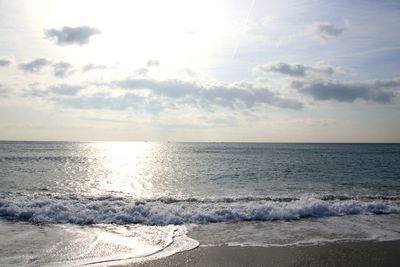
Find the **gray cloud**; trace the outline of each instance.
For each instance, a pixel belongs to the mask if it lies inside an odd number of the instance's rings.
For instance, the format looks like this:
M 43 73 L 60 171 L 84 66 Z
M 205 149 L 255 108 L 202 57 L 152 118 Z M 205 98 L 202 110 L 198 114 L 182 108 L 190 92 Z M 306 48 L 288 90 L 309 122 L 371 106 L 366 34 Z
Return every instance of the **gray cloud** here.
M 185 75 L 189 77 L 194 77 L 198 75 L 195 73 L 195 72 L 188 68 L 184 68 L 186 69 L 181 69 L 180 72 Z
M 108 66 L 99 64 L 95 64 L 89 63 L 82 67 L 82 71 L 84 72 L 88 72 L 94 70 L 101 70 L 108 69 Z
M 47 66 L 51 65 L 51 61 L 48 60 L 44 58 L 39 58 L 27 63 L 23 63 L 19 64 L 19 67 L 20 69 L 26 71 L 24 72 L 29 72 L 33 73 L 41 71 L 41 69 Z
M 158 67 L 160 66 L 160 62 L 157 60 L 149 60 L 148 62 L 147 60 L 146 66 L 149 67 Z
M 56 94 L 63 95 L 74 96 L 78 94 L 78 92 L 85 88 L 84 86 L 79 85 L 61 84 L 57 84 L 59 85 L 55 85 L 48 87 L 48 91 L 53 93 Z
M 58 98 L 54 98 L 53 101 L 65 106 L 74 108 L 79 109 L 104 109 L 121 110 L 125 110 L 129 108 L 137 109 L 145 111 L 151 111 L 153 107 L 146 103 L 146 99 L 131 93 L 123 94 L 125 95 L 114 96 L 110 94 L 98 93 L 96 94 L 76 97 Z
M 146 75 L 150 72 L 149 71 L 147 68 L 139 68 L 137 69 L 133 72 L 136 72 L 134 73 L 140 76 L 148 76 Z
M 69 98 L 77 96 L 79 92 L 86 88 L 84 85 L 76 85 L 63 83 L 49 86 L 46 88 L 41 87 L 39 83 L 33 83 L 29 84 L 27 88 L 22 91 L 22 96 L 29 97 L 33 97 L 42 98 L 46 100 L 53 100 L 53 101 L 61 104 L 65 99 L 65 98 Z
M 61 45 L 72 45 L 76 44 L 81 46 L 89 43 L 90 37 L 101 33 L 99 29 L 91 27 L 86 26 L 74 27 L 68 27 L 66 26 L 61 29 L 51 29 L 45 30 L 45 37 L 48 39 L 55 40 L 56 44 Z
M 49 91 L 41 88 L 39 83 L 32 83 L 26 86 L 28 87 L 22 90 L 22 96 L 27 97 L 34 97 L 45 98 L 49 95 Z
M 10 62 L 12 61 L 6 58 L 0 58 L 0 67 L 6 67 L 10 66 L 12 62 Z
M 156 94 L 174 98 L 178 98 L 183 97 L 189 94 L 195 94 L 201 90 L 202 88 L 193 83 L 191 83 L 179 80 L 164 80 L 160 81 L 152 79 L 146 78 L 126 78 L 128 79 L 116 80 L 111 83 L 111 86 L 115 88 L 130 89 L 134 90 L 137 89 L 148 89 Z
M 11 91 L 8 87 L 3 84 L 0 83 L 0 96 L 3 97 L 8 97 Z
M 66 62 L 60 62 L 53 64 L 53 73 L 55 77 L 63 78 L 72 74 L 73 70 L 73 66 L 70 64 Z
M 347 23 L 345 23 L 343 27 L 338 27 L 331 23 L 321 22 L 314 22 L 308 29 L 309 34 L 310 34 L 315 37 L 321 41 L 326 42 L 332 40 L 336 38 L 344 32 L 347 28 Z
M 238 103 L 244 104 L 248 109 L 258 104 L 263 104 L 280 107 L 281 108 L 298 109 L 302 109 L 302 103 L 296 100 L 283 98 L 267 89 L 247 89 L 235 87 L 228 87 L 221 86 L 209 88 L 201 93 L 210 103 L 225 107 L 236 108 Z
M 36 73 L 41 71 L 44 68 L 48 66 L 52 66 L 53 68 L 53 74 L 55 77 L 62 78 L 66 77 L 73 73 L 73 67 L 70 63 L 66 62 L 62 62 L 53 63 L 49 60 L 45 58 L 39 58 L 30 62 L 24 63 L 19 64 L 18 67 L 26 72 Z
M 316 100 L 331 100 L 341 102 L 353 102 L 357 100 L 363 100 L 368 102 L 388 104 L 392 102 L 400 89 L 400 79 L 395 79 L 393 80 L 388 80 L 357 82 L 323 82 L 319 81 L 315 82 L 307 83 L 299 81 L 294 81 L 291 86 L 300 92 L 309 95 Z
M 51 86 L 44 90 L 39 88 L 35 85 L 26 92 L 25 96 L 41 97 L 63 106 L 82 109 L 114 109 L 118 110 L 133 109 L 142 112 L 157 114 L 167 109 L 174 109 L 186 106 L 202 109 L 209 112 L 213 112 L 217 108 L 228 108 L 240 112 L 244 112 L 249 109 L 263 105 L 292 109 L 300 109 L 303 107 L 302 103 L 296 100 L 283 97 L 265 88 L 254 88 L 252 83 L 244 83 L 228 85 L 222 84 L 206 86 L 191 82 L 176 79 L 164 80 L 158 80 L 147 78 L 126 78 L 108 83 L 96 84 L 104 90 L 103 93 L 87 94 L 77 94 L 86 87 L 79 85 L 60 84 Z M 142 95 L 140 90 L 148 90 L 150 94 Z
M 281 62 L 272 62 L 270 63 L 260 64 L 255 67 L 255 71 L 263 73 L 267 73 L 272 72 L 278 73 L 295 77 L 304 77 L 312 75 L 322 75 L 329 76 L 340 73 L 340 71 L 338 68 L 326 65 L 318 64 L 313 66 L 309 66 L 301 64 L 292 64 Z
M 202 106 L 207 105 L 214 105 L 233 108 L 243 107 L 251 108 L 258 104 L 264 104 L 283 108 L 302 109 L 302 103 L 296 100 L 284 98 L 273 92 L 265 88 L 253 88 L 251 83 L 243 83 L 242 86 L 236 85 L 231 86 L 227 85 L 215 85 L 206 87 L 193 82 L 189 82 L 180 80 L 164 80 L 160 81 L 151 79 L 134 79 L 129 78 L 121 80 L 113 81 L 111 87 L 134 90 L 141 89 L 149 89 L 153 94 L 170 98 L 177 99 L 185 98 L 193 103 L 197 103 Z

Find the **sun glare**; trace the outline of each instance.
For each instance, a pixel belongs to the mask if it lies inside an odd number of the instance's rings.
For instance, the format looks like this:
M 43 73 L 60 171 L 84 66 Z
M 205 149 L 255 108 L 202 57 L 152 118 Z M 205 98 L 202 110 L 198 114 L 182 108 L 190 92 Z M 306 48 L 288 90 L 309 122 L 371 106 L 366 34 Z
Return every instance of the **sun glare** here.
M 104 63 L 122 62 L 128 65 L 142 64 L 150 58 L 156 58 L 162 62 L 163 66 L 174 68 L 186 68 L 190 66 L 194 68 L 206 67 L 212 63 L 212 55 L 230 26 L 222 3 L 211 1 L 117 1 L 110 2 L 93 1 L 71 1 L 58 3 L 49 3 L 55 12 L 44 21 L 45 27 L 54 27 L 54 25 L 64 25 L 73 13 L 77 25 L 94 25 L 101 30 L 101 35 L 95 36 L 90 49 L 81 49 L 82 55 L 78 56 L 77 61 L 81 57 L 85 58 L 89 57 L 93 60 Z
M 99 186 L 102 191 L 126 193 L 137 196 L 143 196 L 147 191 L 151 191 L 152 184 L 146 179 L 148 178 L 145 173 L 156 145 L 154 143 L 136 142 L 109 142 L 105 143 L 96 143 L 94 146 L 98 153 L 98 157 L 102 159 L 98 170 L 105 173 L 104 178 L 99 180 Z

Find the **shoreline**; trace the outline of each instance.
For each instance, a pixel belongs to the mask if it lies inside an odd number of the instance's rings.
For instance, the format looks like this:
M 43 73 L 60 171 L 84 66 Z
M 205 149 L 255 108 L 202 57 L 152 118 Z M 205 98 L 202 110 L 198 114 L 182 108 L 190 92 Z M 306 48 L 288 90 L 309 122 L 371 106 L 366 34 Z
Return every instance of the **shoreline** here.
M 192 250 L 182 252 L 163 258 L 147 261 L 115 265 L 113 266 L 146 267 L 171 266 L 398 266 L 400 259 L 400 240 L 392 241 L 357 241 L 335 242 L 316 245 L 302 246 L 272 247 L 251 247 L 231 246 L 199 247 Z

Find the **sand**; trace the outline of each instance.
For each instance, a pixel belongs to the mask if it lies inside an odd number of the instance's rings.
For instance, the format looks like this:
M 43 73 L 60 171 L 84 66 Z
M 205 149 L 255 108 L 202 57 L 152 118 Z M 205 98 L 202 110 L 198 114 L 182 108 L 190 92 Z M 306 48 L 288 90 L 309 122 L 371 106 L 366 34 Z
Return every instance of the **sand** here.
M 359 242 L 338 242 L 319 245 L 278 247 L 230 247 L 226 246 L 212 247 L 200 247 L 196 249 L 176 254 L 165 258 L 139 263 L 130 264 L 131 267 L 170 266 L 400 266 L 400 241 L 387 241 L 383 242 L 369 241 L 363 241 Z

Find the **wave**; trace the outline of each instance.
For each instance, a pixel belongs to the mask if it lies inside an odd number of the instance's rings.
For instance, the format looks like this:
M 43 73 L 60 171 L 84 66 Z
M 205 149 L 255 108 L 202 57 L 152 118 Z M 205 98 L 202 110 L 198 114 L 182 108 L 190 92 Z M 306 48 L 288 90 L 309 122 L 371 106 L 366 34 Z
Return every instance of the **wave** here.
M 232 198 L 228 197 L 220 198 L 184 198 L 162 197 L 150 199 L 146 199 L 143 201 L 150 202 L 154 202 L 159 201 L 165 203 L 188 202 L 213 203 L 218 202 L 227 202 L 225 203 L 248 201 L 264 201 L 283 202 L 287 202 L 296 201 L 302 199 L 299 197 L 290 197 L 286 196 L 282 197 L 252 197 L 236 197 Z M 321 196 L 313 196 L 312 198 L 323 200 L 383 200 L 400 201 L 400 196 L 369 195 L 359 195 L 355 196 L 343 195 L 323 195 Z M 115 198 L 112 196 L 103 196 L 99 197 L 92 198 L 90 199 L 107 198 Z
M 397 197 L 371 196 L 352 197 L 334 196 L 291 198 L 258 198 L 252 197 L 238 198 L 204 199 L 189 198 L 187 199 L 167 198 L 144 199 L 138 200 L 121 197 L 108 196 L 92 197 L 60 196 L 45 195 L 27 196 L 20 194 L 2 194 L 0 198 L 0 218 L 42 224 L 55 224 L 66 223 L 86 225 L 91 224 L 117 224 L 176 225 L 189 223 L 202 224 L 222 222 L 248 221 L 298 220 L 304 218 L 338 216 L 365 214 L 383 214 L 400 213 L 400 204 Z

